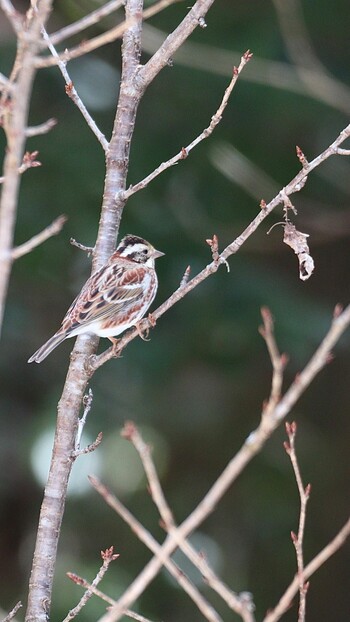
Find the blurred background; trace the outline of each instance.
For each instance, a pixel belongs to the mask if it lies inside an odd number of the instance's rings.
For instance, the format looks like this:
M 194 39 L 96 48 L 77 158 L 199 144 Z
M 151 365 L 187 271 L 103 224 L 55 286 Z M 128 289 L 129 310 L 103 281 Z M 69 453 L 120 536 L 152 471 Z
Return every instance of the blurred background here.
M 100 564 L 99 551 L 113 544 L 120 557 L 111 567 L 100 588 L 116 599 L 151 557 L 148 551 L 91 488 L 86 474 L 98 474 L 160 541 L 164 537 L 135 451 L 119 434 L 125 420 L 133 420 L 152 447 L 164 490 L 178 522 L 187 517 L 259 421 L 262 403 L 270 391 L 271 365 L 259 331 L 261 305 L 267 305 L 274 315 L 279 348 L 289 354 L 285 388 L 308 360 L 328 329 L 335 303 L 349 303 L 350 231 L 349 187 L 350 161 L 336 156 L 313 172 L 303 190 L 292 197 L 299 214 L 291 218 L 298 229 L 308 234 L 316 271 L 309 281 L 300 282 L 296 255 L 282 243 L 283 227 L 269 228 L 284 217 L 278 208 L 230 261 L 231 272 L 221 269 L 160 319 L 148 343 L 135 339 L 119 359 L 108 363 L 92 378 L 93 404 L 82 442 L 89 443 L 102 431 L 103 443 L 94 454 L 81 457 L 75 466 L 60 542 L 51 620 L 61 620 L 83 593 L 64 574 L 71 570 L 92 581 Z M 139 109 L 132 149 L 128 183 L 135 184 L 197 136 L 209 124 L 242 53 L 249 48 L 255 55 L 240 77 L 219 127 L 186 158 L 128 201 L 119 234 L 134 233 L 146 238 L 167 255 L 158 262 L 159 287 L 156 304 L 164 300 L 177 288 L 188 263 L 194 275 L 212 259 L 205 239 L 217 233 L 221 249 L 240 234 L 258 212 L 261 197 L 268 201 L 301 169 L 294 150 L 298 144 L 310 160 L 324 150 L 347 124 L 350 107 L 349 3 L 344 0 L 323 1 L 217 0 L 206 18 L 207 27 L 196 31 L 147 91 Z M 32 126 L 55 116 L 58 125 L 48 134 L 30 139 L 26 148 L 38 151 L 42 166 L 23 174 L 15 242 L 21 244 L 63 213 L 69 218 L 62 232 L 15 263 L 11 277 L 1 349 L 0 418 L 0 604 L 5 611 L 25 597 L 39 511 L 54 431 L 56 407 L 67 370 L 72 341 L 67 341 L 40 365 L 27 365 L 27 358 L 58 328 L 65 311 L 90 273 L 90 259 L 69 244 L 70 236 L 91 247 L 96 239 L 104 178 L 104 160 L 101 148 L 67 95 L 59 69 L 49 68 L 37 74 L 29 119 Z M 295 574 L 296 562 L 289 531 L 298 529 L 299 503 L 294 475 L 283 448 L 284 428 L 279 429 L 194 536 L 194 544 L 205 551 L 217 571 L 233 589 L 253 592 L 259 620 L 277 601 Z M 313 483 L 305 533 L 305 558 L 308 562 L 339 530 L 349 510 L 350 374 L 349 333 L 336 347 L 335 360 L 321 373 L 289 417 L 298 421 L 297 449 L 304 481 Z M 69 73 L 83 101 L 106 136 L 110 137 L 120 76 L 120 41 L 69 63 Z M 307 622 L 349 619 L 349 545 L 345 546 L 312 579 L 307 604 Z M 163 570 L 138 602 L 136 610 L 154 620 L 201 620 L 195 606 Z M 186 3 L 176 3 L 144 25 L 144 63 L 187 12 Z M 56 7 L 48 28 L 51 33 L 97 7 L 98 2 L 62 0 Z M 16 41 L 3 13 L 0 17 L 1 72 L 7 75 L 13 63 Z M 112 15 L 64 47 L 113 26 L 122 16 Z M 89 622 L 101 615 L 105 606 L 95 597 L 84 610 L 81 618 Z M 225 619 L 237 620 L 207 588 L 200 587 Z M 283 618 L 286 622 L 297 619 L 296 604 Z M 200 579 L 184 564 L 193 581 Z

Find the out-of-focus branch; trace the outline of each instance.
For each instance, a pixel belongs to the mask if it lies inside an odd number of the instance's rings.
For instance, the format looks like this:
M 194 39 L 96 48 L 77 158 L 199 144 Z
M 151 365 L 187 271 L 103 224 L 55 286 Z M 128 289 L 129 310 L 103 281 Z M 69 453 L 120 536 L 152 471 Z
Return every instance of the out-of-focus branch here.
M 288 53 L 297 73 L 304 85 L 306 90 L 317 98 L 329 103 L 333 103 L 334 107 L 344 106 L 348 106 L 348 96 L 345 101 L 337 103 L 339 96 L 343 98 L 346 87 L 339 81 L 330 74 L 318 57 L 313 47 L 305 22 L 301 5 L 300 0 L 273 0 L 273 2 L 279 22 L 281 33 Z
M 26 135 L 27 137 L 31 137 L 47 133 L 48 132 L 57 124 L 57 119 L 53 118 L 51 118 L 39 125 L 31 127 L 26 128 Z
M 6 15 L 14 30 L 16 34 L 20 34 L 22 32 L 24 20 L 23 16 L 17 11 L 10 0 L 1 0 L 0 5 L 2 9 Z
M 51 10 L 52 0 L 43 0 L 36 4 L 36 10 L 30 8 L 25 16 L 20 15 L 13 7 L 11 2 L 3 0 L 1 6 L 11 21 L 18 35 L 17 54 L 8 84 L 4 89 L 1 98 L 1 115 L 7 142 L 3 168 L 3 181 L 0 205 L 0 333 L 2 324 L 6 297 L 12 264 L 12 253 L 20 179 L 20 168 L 22 163 L 26 139 L 29 103 L 36 71 L 34 65 L 33 60 L 40 45 L 40 30 L 41 24 L 45 24 Z M 11 99 L 7 97 L 11 90 Z
M 116 496 L 109 491 L 96 477 L 90 477 L 90 482 L 108 505 L 121 516 L 138 538 L 142 542 L 153 552 L 154 557 L 146 567 L 147 570 L 139 576 L 138 580 L 133 582 L 122 597 L 122 602 L 115 600 L 114 607 L 114 611 L 110 618 L 111 620 L 118 619 L 118 616 L 124 613 L 128 607 L 128 603 L 134 602 L 143 592 L 146 587 L 164 566 L 194 602 L 205 618 L 211 622 L 221 622 L 221 618 L 212 606 L 192 583 L 176 564 L 168 556 L 163 554 L 163 548 L 155 539 L 129 511 Z
M 43 243 L 43 242 L 57 234 L 61 231 L 67 219 L 66 215 L 61 215 L 42 231 L 34 236 L 29 240 L 19 246 L 15 247 L 12 251 L 12 259 L 15 260 L 30 252 L 35 248 Z
M 23 157 L 23 160 L 21 164 L 18 169 L 18 173 L 21 175 L 29 169 L 31 168 L 35 168 L 41 166 L 41 162 L 39 162 L 36 158 L 39 152 L 37 151 L 33 151 L 35 152 L 26 152 Z M 3 184 L 6 178 L 7 177 L 4 176 L 0 177 L 0 184 Z
M 316 376 L 329 360 L 331 351 L 343 333 L 350 326 L 350 304 L 343 312 L 337 307 L 330 329 L 310 360 L 275 406 L 267 415 L 263 408 L 259 426 L 248 437 L 238 452 L 232 459 L 194 510 L 177 529 L 177 537 L 184 540 L 214 511 L 218 503 L 249 462 L 257 455 L 275 430 L 287 415 Z M 99 622 L 115 622 L 122 616 L 125 609 L 130 606 L 153 578 L 160 568 L 178 546 L 176 542 L 169 534 L 157 553 L 134 580 L 124 594 L 120 597 L 115 606 L 101 618 Z M 349 534 L 350 530 L 350 519 L 338 535 L 305 569 L 302 578 L 304 582 L 332 554 L 339 548 Z M 289 607 L 291 600 L 290 594 L 294 595 L 298 591 L 301 578 L 297 576 L 274 611 L 284 611 Z M 279 617 L 266 617 L 264 622 L 274 622 Z
M 153 500 L 158 510 L 162 520 L 163 526 L 170 537 L 201 573 L 206 584 L 210 586 L 224 601 L 227 605 L 241 617 L 244 622 L 254 622 L 254 606 L 251 595 L 246 592 L 239 594 L 234 592 L 218 577 L 210 566 L 206 558 L 195 550 L 188 540 L 182 538 L 176 526 L 172 512 L 165 498 L 151 454 L 151 449 L 144 441 L 136 426 L 129 421 L 124 427 L 121 435 L 130 440 L 139 454 L 147 477 L 149 489 Z
M 305 67 L 297 69 L 291 64 L 254 57 L 254 63 L 250 64 L 243 76 L 244 80 L 250 81 L 265 86 L 285 90 L 296 93 L 305 97 L 311 97 L 347 114 L 350 110 L 350 91 L 347 85 L 330 76 L 325 82 L 314 68 Z M 176 55 L 176 63 L 188 67 L 194 68 L 217 75 L 230 76 L 233 56 L 238 54 L 236 50 L 229 51 L 198 43 L 187 41 L 178 51 Z M 146 23 L 143 30 L 143 49 L 151 54 L 157 50 L 164 40 L 166 33 Z M 303 77 L 301 81 L 301 72 Z

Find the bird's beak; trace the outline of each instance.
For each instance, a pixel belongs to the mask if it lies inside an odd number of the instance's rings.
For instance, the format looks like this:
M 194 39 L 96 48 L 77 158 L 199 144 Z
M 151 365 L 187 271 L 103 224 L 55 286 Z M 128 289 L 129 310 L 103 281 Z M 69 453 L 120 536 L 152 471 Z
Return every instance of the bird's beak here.
M 152 257 L 155 259 L 165 255 L 166 254 L 162 252 L 155 249 L 154 250 L 152 254 Z

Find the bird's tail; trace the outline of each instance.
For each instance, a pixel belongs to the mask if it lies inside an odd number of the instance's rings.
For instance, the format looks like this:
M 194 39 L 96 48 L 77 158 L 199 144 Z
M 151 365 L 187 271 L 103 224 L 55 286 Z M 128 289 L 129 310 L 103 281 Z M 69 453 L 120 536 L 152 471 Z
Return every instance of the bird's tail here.
M 28 363 L 34 362 L 39 363 L 45 359 L 67 336 L 66 332 L 58 331 L 29 358 Z

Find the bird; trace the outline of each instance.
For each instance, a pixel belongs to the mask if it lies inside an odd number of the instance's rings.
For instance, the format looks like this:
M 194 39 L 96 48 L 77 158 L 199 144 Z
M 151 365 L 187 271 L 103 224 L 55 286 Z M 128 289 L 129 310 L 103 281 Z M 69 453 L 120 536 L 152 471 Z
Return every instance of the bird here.
M 141 336 L 138 324 L 154 300 L 158 286 L 158 282 L 155 266 L 155 260 L 165 254 L 155 249 L 151 244 L 141 237 L 128 233 L 121 241 L 107 263 L 91 275 L 69 308 L 58 331 L 29 358 L 28 363 L 34 362 L 40 363 L 64 340 L 81 334 L 90 333 L 110 339 L 115 346 L 117 342 L 115 337 L 131 327 L 136 326 Z

